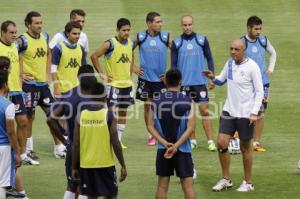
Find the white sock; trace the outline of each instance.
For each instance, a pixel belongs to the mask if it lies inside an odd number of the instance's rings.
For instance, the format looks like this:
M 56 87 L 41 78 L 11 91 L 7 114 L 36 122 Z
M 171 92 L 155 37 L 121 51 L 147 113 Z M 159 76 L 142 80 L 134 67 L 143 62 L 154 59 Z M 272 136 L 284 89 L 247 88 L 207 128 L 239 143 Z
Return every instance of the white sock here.
M 125 124 L 117 124 L 117 129 L 119 141 L 121 141 L 123 133 L 124 133 L 125 128 Z
M 196 139 L 190 139 L 191 144 L 197 145 L 197 143 Z
M 78 199 L 88 199 L 88 197 L 86 196 L 80 195 L 79 194 Z
M 208 142 L 208 145 L 213 143 L 213 140 L 208 140 L 207 144 Z
M 32 136 L 29 138 L 27 138 L 26 149 L 26 153 L 28 153 L 33 150 L 33 140 Z
M 253 144 L 253 146 L 258 146 L 260 143 L 258 141 L 254 141 Z
M 23 160 L 24 160 L 26 156 L 26 153 L 20 155 L 22 161 Z
M 75 193 L 69 191 L 65 191 L 65 193 L 63 199 L 75 199 Z
M 4 188 L 0 187 L 0 199 L 5 199 L 6 197 L 6 190 Z

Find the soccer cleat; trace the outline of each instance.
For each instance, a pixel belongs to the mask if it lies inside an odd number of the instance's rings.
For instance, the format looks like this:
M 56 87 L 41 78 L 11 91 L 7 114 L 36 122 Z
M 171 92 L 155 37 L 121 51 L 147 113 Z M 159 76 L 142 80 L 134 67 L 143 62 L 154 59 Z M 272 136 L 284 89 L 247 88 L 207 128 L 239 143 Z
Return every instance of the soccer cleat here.
M 211 151 L 216 151 L 217 149 L 217 148 L 214 143 L 215 142 L 210 142 L 212 143 L 208 144 L 208 150 Z
M 258 144 L 253 145 L 253 150 L 257 152 L 264 152 L 267 150 L 264 148 L 258 143 Z
M 38 162 L 40 161 L 34 160 L 26 155 L 24 158 L 23 160 L 22 158 L 22 163 L 25 165 L 33 165 L 33 166 L 41 164 Z
M 127 149 L 129 147 L 125 146 L 122 142 L 121 145 L 122 149 Z
M 222 178 L 222 179 L 218 181 L 216 185 L 212 188 L 212 190 L 217 192 L 219 191 L 231 189 L 233 186 L 233 185 L 232 181 L 228 179 Z
M 149 136 L 147 144 L 147 146 L 155 146 L 156 145 L 156 141 L 155 137 L 151 136 Z
M 300 159 L 297 166 L 298 168 L 299 170 L 300 168 Z
M 18 192 L 14 187 L 10 187 L 12 188 L 6 189 L 6 197 L 21 198 L 26 198 L 26 195 Z
M 197 147 L 197 141 L 194 139 L 192 139 L 190 140 L 191 146 L 192 149 L 196 149 Z
M 252 183 L 248 183 L 245 181 L 243 181 L 239 188 L 236 190 L 239 192 L 245 192 L 254 191 L 254 187 Z
M 31 150 L 28 154 L 27 152 L 27 156 L 34 160 L 38 160 L 39 158 L 34 151 Z

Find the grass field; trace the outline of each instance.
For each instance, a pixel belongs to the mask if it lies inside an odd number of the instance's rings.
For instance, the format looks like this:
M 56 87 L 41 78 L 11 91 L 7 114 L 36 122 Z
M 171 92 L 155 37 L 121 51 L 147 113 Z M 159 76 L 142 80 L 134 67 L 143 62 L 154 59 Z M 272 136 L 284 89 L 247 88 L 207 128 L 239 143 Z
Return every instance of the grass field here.
M 278 57 L 271 85 L 271 94 L 262 141 L 268 152 L 254 154 L 253 180 L 256 188 L 255 192 L 243 194 L 237 193 L 234 189 L 223 193 L 215 193 L 210 190 L 220 177 L 220 169 L 217 154 L 206 151 L 206 142 L 199 118 L 197 124 L 198 141 L 200 146 L 193 155 L 198 175 L 195 185 L 198 198 L 208 199 L 221 198 L 237 199 L 241 198 L 276 199 L 295 199 L 300 198 L 300 172 L 295 168 L 300 156 L 300 136 L 299 131 L 300 97 L 299 75 L 300 71 L 299 25 L 300 17 L 300 2 L 296 0 L 242 0 L 238 1 L 230 0 L 219 1 L 215 0 L 164 1 L 160 0 L 129 0 L 125 1 L 107 0 L 84 1 L 74 0 L 42 0 L 38 1 L 28 0 L 24 1 L 14 0 L 7 1 L 1 0 L 0 13 L 0 22 L 9 19 L 17 22 L 19 33 L 25 31 L 23 20 L 27 11 L 38 10 L 43 15 L 44 30 L 52 36 L 55 32 L 60 31 L 68 20 L 70 9 L 81 8 L 87 12 L 86 25 L 84 29 L 89 38 L 90 52 L 94 51 L 102 42 L 115 34 L 115 25 L 117 18 L 126 17 L 132 21 L 132 37 L 135 37 L 136 32 L 146 29 L 145 20 L 146 13 L 153 10 L 161 13 L 164 21 L 164 30 L 169 30 L 174 37 L 180 34 L 179 19 L 182 14 L 193 14 L 195 21 L 195 30 L 207 36 L 210 42 L 216 66 L 216 71 L 219 72 L 229 55 L 228 50 L 228 42 L 233 38 L 243 35 L 246 30 L 246 20 L 251 15 L 259 15 L 263 20 L 263 31 L 271 41 L 277 52 Z M 156 187 L 155 164 L 155 149 L 146 147 L 146 141 L 147 135 L 143 119 L 142 105 L 138 102 L 134 108 L 135 116 L 128 121 L 124 138 L 124 142 L 129 148 L 124 151 L 128 170 L 128 179 L 120 185 L 119 198 L 142 199 L 153 199 Z M 58 199 L 62 198 L 66 185 L 63 160 L 58 160 L 53 157 L 53 143 L 42 112 L 38 110 L 33 132 L 35 148 L 41 159 L 41 165 L 36 167 L 26 166 L 22 167 L 27 192 L 31 199 Z M 240 155 L 232 156 L 231 169 L 232 179 L 236 187 L 242 182 L 242 164 Z M 215 112 L 219 112 L 225 96 L 225 87 L 215 89 L 211 94 L 213 103 L 217 104 Z M 178 199 L 183 197 L 178 179 L 173 178 L 170 185 L 169 198 Z M 213 120 L 214 138 L 217 136 L 218 122 L 216 116 Z

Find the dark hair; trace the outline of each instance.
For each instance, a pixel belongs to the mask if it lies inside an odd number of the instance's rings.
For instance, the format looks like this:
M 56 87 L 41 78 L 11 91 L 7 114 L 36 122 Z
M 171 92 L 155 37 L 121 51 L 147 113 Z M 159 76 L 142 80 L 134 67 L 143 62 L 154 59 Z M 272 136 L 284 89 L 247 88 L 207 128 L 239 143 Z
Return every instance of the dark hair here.
M 120 18 L 117 22 L 117 28 L 119 31 L 122 27 L 123 26 L 127 25 L 131 26 L 130 21 L 128 19 L 124 18 Z
M 76 16 L 77 15 L 84 17 L 86 16 L 86 12 L 85 14 L 84 10 L 80 9 L 73 9 L 70 13 L 70 18 L 72 18 Z
M 77 28 L 81 30 L 82 30 L 82 29 L 81 25 L 77 22 L 73 22 L 75 21 L 71 22 L 68 22 L 65 26 L 65 31 L 64 29 L 65 33 L 70 33 L 71 32 L 73 28 Z
M 146 22 L 153 22 L 155 17 L 160 16 L 160 14 L 156 12 L 149 12 L 146 17 Z
M 1 31 L 5 32 L 6 34 L 7 30 L 7 29 L 9 25 L 14 25 L 12 26 L 16 27 L 16 23 L 10 20 L 8 20 L 4 21 L 1 25 Z
M 8 71 L 10 66 L 10 59 L 8 57 L 4 56 L 0 56 L 0 71 L 4 71 L 2 70 Z
M 167 71 L 166 76 L 166 81 L 167 87 L 174 87 L 178 86 L 180 82 L 182 77 L 181 72 L 177 69 L 171 69 Z
M 257 16 L 252 16 L 248 18 L 247 23 L 247 27 L 253 27 L 255 25 L 261 25 L 262 24 L 262 20 Z
M 30 11 L 32 12 L 29 12 L 26 16 L 24 20 L 25 24 L 26 27 L 32 23 L 32 18 L 35 17 L 41 17 L 41 14 L 40 13 L 35 11 Z
M 1 90 L 6 83 L 7 85 L 8 77 L 8 71 L 2 70 L 0 70 L 0 88 Z
M 81 66 L 78 71 L 77 76 L 79 80 L 80 84 L 80 88 L 83 90 L 88 91 L 86 90 L 91 90 L 93 86 L 97 81 L 97 80 L 94 74 L 94 70 L 92 66 L 88 64 Z
M 91 95 L 94 95 L 93 99 L 94 98 L 95 98 L 97 102 L 98 101 L 104 101 L 106 97 L 105 88 L 105 87 L 102 83 L 98 82 L 96 82 L 93 86 L 92 90 L 91 91 Z

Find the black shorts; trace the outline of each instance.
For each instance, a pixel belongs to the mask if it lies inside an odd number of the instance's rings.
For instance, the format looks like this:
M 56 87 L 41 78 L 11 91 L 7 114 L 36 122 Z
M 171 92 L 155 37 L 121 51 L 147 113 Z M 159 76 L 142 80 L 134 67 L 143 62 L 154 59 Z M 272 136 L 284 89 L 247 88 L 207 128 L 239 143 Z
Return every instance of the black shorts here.
M 80 186 L 82 194 L 94 197 L 98 197 L 103 196 L 112 197 L 117 196 L 118 191 L 116 170 L 114 166 L 110 167 L 104 168 L 93 168 L 89 169 L 85 168 L 80 168 Z
M 107 102 L 108 107 L 115 106 L 121 108 L 128 108 L 129 106 L 134 104 L 133 91 L 132 87 L 122 88 L 118 88 L 111 86 L 107 86 L 106 88 L 106 92 L 108 97 Z
M 268 99 L 269 101 L 270 88 L 270 84 L 265 84 L 264 86 L 263 84 L 264 93 L 264 97 L 262 103 L 262 107 L 265 111 L 267 109 Z
M 152 98 L 160 95 L 161 93 L 166 91 L 166 87 L 163 82 L 152 82 L 141 79 L 138 79 L 138 84 L 136 94 L 136 99 L 138 99 L 142 101 L 146 101 L 148 98 L 152 99 Z
M 184 86 L 181 87 L 182 92 L 191 98 L 194 102 L 199 103 L 205 103 L 209 102 L 208 92 L 207 89 L 206 85 L 202 84 L 203 85 Z
M 193 177 L 194 172 L 193 167 L 194 167 L 192 158 L 191 153 L 186 153 L 179 151 L 170 159 L 168 159 L 164 158 L 164 154 L 166 150 L 167 149 L 158 149 L 157 153 L 156 162 L 156 175 L 166 177 L 175 175 L 174 174 L 174 169 L 176 172 L 176 176 L 180 178 Z
M 9 100 L 14 104 L 15 108 L 15 115 L 18 115 L 27 114 L 26 105 L 26 103 L 24 93 L 20 92 L 21 93 L 15 93 L 15 94 L 13 93 L 9 94 Z
M 71 149 L 67 150 L 65 161 L 65 169 L 67 180 L 68 189 L 69 188 L 72 190 L 77 190 L 75 189 L 79 186 L 79 182 L 78 180 L 74 180 L 72 176 L 72 149 L 70 148 Z
M 26 96 L 26 97 L 29 101 L 28 107 L 27 107 L 29 110 L 29 112 L 34 112 L 37 105 L 44 107 L 50 107 L 53 102 L 55 101 L 52 95 L 48 86 L 48 85 L 39 86 L 32 84 L 23 83 L 23 91 L 25 92 Z
M 222 115 L 220 117 L 219 132 L 225 134 L 233 136 L 236 131 L 239 133 L 239 138 L 242 140 L 249 140 L 253 138 L 254 125 L 253 124 L 249 125 L 250 121 L 248 118 L 237 118 L 230 116 L 230 114 L 226 111 L 222 111 Z

